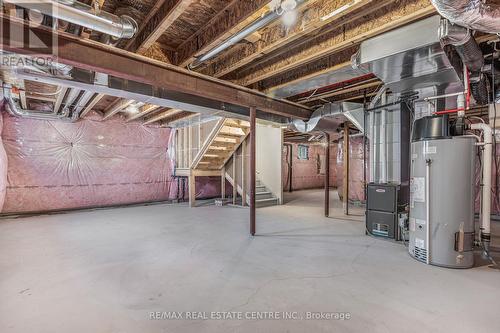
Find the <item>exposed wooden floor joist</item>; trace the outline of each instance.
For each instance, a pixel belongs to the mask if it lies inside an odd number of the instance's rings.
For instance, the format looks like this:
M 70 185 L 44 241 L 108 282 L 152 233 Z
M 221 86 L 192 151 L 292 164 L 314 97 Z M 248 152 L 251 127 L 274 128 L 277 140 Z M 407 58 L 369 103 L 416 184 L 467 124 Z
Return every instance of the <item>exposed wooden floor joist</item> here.
M 317 37 L 318 33 L 324 34 L 333 30 L 343 25 L 392 2 L 391 0 L 357 0 L 354 2 L 351 0 L 343 0 L 340 2 L 333 2 L 329 0 L 322 0 L 316 2 L 311 8 L 307 8 L 302 12 L 297 24 L 290 31 L 287 27 L 280 24 L 265 29 L 260 40 L 255 43 L 246 44 L 237 49 L 233 49 L 220 56 L 205 69 L 201 72 L 208 75 L 212 75 L 216 77 L 222 77 L 236 70 L 245 66 L 258 59 L 265 57 L 279 49 L 300 39 L 305 40 L 305 37 Z M 285 48 L 282 53 L 286 53 L 287 49 Z M 363 7 L 362 11 L 356 11 Z M 330 13 L 334 13 L 333 15 L 329 16 Z
M 401 26 L 419 19 L 430 15 L 435 12 L 435 8 L 429 4 L 429 0 L 413 0 L 415 1 L 397 3 L 389 10 L 385 8 L 379 11 L 379 15 L 373 19 L 361 22 L 354 22 L 348 25 L 346 30 L 333 35 L 328 35 L 326 39 L 321 35 L 320 40 L 312 39 L 302 46 L 297 50 L 290 50 L 290 55 L 285 57 L 261 66 L 257 69 L 247 69 L 245 73 L 234 82 L 240 85 L 247 86 L 265 79 L 294 69 L 301 66 L 360 43 L 365 40 Z
M 157 3 L 146 17 L 135 38 L 128 43 L 126 49 L 135 52 L 143 53 L 156 42 L 165 31 L 170 27 L 186 8 L 190 6 L 193 0 L 164 0 L 156 2 Z
M 55 38 L 58 43 L 58 62 L 89 70 L 108 74 L 125 79 L 148 84 L 171 91 L 236 105 L 246 108 L 253 106 L 262 111 L 282 116 L 304 119 L 308 119 L 312 112 L 309 108 L 281 100 L 272 99 L 262 93 L 226 82 L 195 73 L 129 52 L 88 40 L 84 40 L 68 34 L 56 34 L 51 29 L 32 26 L 30 29 L 37 34 L 38 38 L 47 45 Z M 34 51 L 24 46 L 19 46 L 9 33 L 11 28 L 26 29 L 27 23 L 1 14 L 2 24 L 2 33 L 1 48 L 7 51 L 23 54 L 34 54 Z M 36 50 L 38 55 L 51 55 L 51 51 L 47 49 L 40 52 Z
M 184 67 L 193 61 L 195 56 L 205 53 L 229 37 L 243 28 L 257 18 L 263 13 L 263 7 L 270 2 L 267 0 L 236 1 L 232 0 L 224 10 L 214 17 L 204 26 L 177 48 L 178 65 Z

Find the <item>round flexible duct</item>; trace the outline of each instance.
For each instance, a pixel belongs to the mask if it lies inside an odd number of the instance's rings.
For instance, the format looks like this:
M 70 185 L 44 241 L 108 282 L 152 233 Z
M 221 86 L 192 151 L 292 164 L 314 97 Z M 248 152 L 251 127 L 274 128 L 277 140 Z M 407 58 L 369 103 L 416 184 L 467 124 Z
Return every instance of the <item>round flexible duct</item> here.
M 431 1 L 441 15 L 449 20 L 453 23 L 467 27 L 471 29 L 496 34 L 500 33 L 500 5 L 496 4 L 487 4 L 480 0 L 431 0 Z

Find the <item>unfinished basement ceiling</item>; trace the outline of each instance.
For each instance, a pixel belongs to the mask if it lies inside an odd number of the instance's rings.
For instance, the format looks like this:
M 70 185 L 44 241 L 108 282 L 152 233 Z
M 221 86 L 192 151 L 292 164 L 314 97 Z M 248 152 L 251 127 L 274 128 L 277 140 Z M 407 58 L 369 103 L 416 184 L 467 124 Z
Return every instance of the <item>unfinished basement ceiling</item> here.
M 285 98 L 314 109 L 325 103 L 337 101 L 364 101 L 373 97 L 382 83 L 373 77 L 351 68 L 351 57 L 358 51 L 360 43 L 375 36 L 436 14 L 436 10 L 430 0 L 306 0 L 298 3 L 296 21 L 290 25 L 285 25 L 280 17 L 248 35 L 191 70 L 203 74 L 264 92 L 278 98 Z M 138 31 L 132 39 L 115 41 L 106 39 L 105 35 L 84 29 L 77 33 L 83 38 L 89 38 L 137 53 L 161 62 L 187 68 L 193 61 L 215 48 L 271 11 L 271 0 L 246 1 L 236 0 L 156 0 L 99 0 L 102 10 L 119 16 L 128 15 L 135 19 L 138 25 Z M 139 104 L 134 101 L 123 101 L 123 108 L 115 96 L 96 95 L 86 105 L 106 119 L 110 116 L 121 115 L 132 121 L 169 126 L 169 109 L 160 106 Z M 46 99 L 32 105 L 46 108 Z M 12 15 L 7 4 L 3 9 L 6 14 Z M 42 93 L 50 94 L 52 87 Z M 191 116 L 192 111 L 181 115 Z M 24 90 L 32 87 L 25 84 Z M 27 91 L 31 97 L 37 95 Z M 486 35 L 484 41 L 492 37 Z M 81 1 L 90 4 L 94 1 Z
M 201 29 L 202 29 L 209 20 L 218 14 L 228 5 L 229 1 L 213 0 L 200 0 L 196 1 L 190 1 L 191 3 L 183 13 L 178 18 L 163 34 L 158 41 L 161 44 L 166 46 L 170 49 L 177 49 L 182 44 L 191 38 Z

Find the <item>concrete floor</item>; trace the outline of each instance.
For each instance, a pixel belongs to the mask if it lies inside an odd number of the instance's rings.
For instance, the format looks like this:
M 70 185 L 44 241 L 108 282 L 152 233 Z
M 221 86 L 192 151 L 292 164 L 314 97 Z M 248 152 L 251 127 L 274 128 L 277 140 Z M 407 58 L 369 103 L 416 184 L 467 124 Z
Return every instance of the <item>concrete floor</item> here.
M 467 270 L 457 270 L 426 266 L 410 258 L 403 245 L 365 236 L 363 222 L 322 217 L 321 191 L 304 191 L 288 195 L 288 205 L 265 208 L 258 211 L 258 237 L 248 237 L 248 209 L 210 206 L 191 209 L 185 206 L 158 205 L 25 218 L 0 221 L 0 332 L 265 332 L 500 332 L 500 273 L 485 266 Z M 301 316 L 308 312 L 348 312 L 351 320 L 149 320 L 151 311 L 233 311 L 245 316 L 253 316 L 250 311 L 290 311 Z M 332 194 L 333 215 L 339 212 L 340 206 Z

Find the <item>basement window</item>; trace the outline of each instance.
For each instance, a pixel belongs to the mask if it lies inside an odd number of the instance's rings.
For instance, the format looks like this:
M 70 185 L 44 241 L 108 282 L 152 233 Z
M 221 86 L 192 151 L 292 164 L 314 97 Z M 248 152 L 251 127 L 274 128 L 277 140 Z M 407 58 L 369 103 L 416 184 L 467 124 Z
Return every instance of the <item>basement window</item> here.
M 298 145 L 298 152 L 297 156 L 299 160 L 309 160 L 309 146 L 305 145 Z

